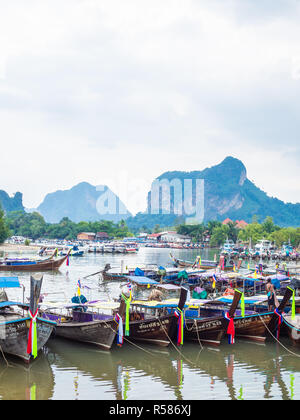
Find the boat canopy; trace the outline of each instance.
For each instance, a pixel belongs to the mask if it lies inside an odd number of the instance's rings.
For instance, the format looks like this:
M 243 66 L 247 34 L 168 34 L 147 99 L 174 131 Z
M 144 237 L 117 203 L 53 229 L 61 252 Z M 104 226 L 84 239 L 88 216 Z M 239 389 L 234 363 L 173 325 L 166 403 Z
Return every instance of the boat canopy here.
M 177 290 L 181 289 L 181 286 L 179 286 L 171 284 L 157 284 L 157 287 L 160 288 L 167 290 Z
M 144 276 L 125 276 L 129 281 L 135 283 L 139 285 L 157 285 L 160 283 L 156 281 Z
M 176 308 L 178 305 L 178 299 L 166 299 L 168 300 L 160 301 L 154 301 L 156 300 L 149 301 L 139 300 L 135 300 L 131 302 L 131 305 L 137 306 L 154 309 L 165 308 Z M 189 306 L 185 303 L 184 308 L 186 308 Z
M 18 277 L 0 277 L 0 288 L 15 288 L 20 287 L 20 283 Z
M 244 298 L 245 304 L 256 304 L 256 305 L 267 301 L 267 295 L 255 295 L 257 296 L 247 297 L 245 296 Z M 231 304 L 233 300 L 233 296 L 224 296 L 214 299 L 219 302 L 225 303 L 229 303 Z
M 267 280 L 271 279 L 269 280 L 273 281 L 271 280 L 285 281 L 291 279 L 287 276 L 285 275 L 275 274 L 277 275 L 274 275 L 267 277 Z
M 88 307 L 98 309 L 112 310 L 116 310 L 120 307 L 120 303 L 119 302 L 109 301 L 92 301 L 80 304 L 81 303 L 75 303 L 71 304 L 67 302 L 52 302 L 48 301 L 50 302 L 43 302 L 39 304 L 39 308 L 40 307 L 51 309 L 73 309 L 77 307 Z

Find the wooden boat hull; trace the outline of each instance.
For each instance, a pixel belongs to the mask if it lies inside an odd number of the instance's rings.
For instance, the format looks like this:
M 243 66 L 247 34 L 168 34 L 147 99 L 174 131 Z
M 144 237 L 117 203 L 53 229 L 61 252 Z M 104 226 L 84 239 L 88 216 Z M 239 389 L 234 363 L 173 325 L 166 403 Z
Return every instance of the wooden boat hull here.
M 249 313 L 244 317 L 236 316 L 234 320 L 234 324 L 237 337 L 245 338 L 249 340 L 261 342 L 265 341 L 268 334 L 271 333 L 273 336 L 277 331 L 279 323 L 279 316 L 287 305 L 294 291 L 288 286 L 286 290 L 280 304 L 276 310 L 276 312 L 274 311 L 258 313 Z
M 104 271 L 100 274 L 102 274 L 102 277 L 103 281 L 110 281 L 108 282 L 114 281 L 118 281 L 118 282 L 122 281 L 126 281 L 128 280 L 126 276 L 127 275 L 115 274 L 111 274 Z
M 211 317 L 213 318 L 191 319 L 186 319 L 185 326 L 184 335 L 184 339 L 188 341 L 199 342 L 207 345 L 218 346 L 221 344 L 221 341 L 224 336 L 228 326 L 228 321 L 223 317 Z
M 157 345 L 163 347 L 168 346 L 175 335 L 176 323 L 176 319 L 174 315 L 169 315 L 158 318 L 154 318 L 146 320 L 134 321 L 130 321 L 130 334 L 128 338 L 129 341 L 133 341 L 143 342 L 149 344 Z M 125 324 L 124 326 L 124 332 L 125 330 Z
M 0 345 L 4 353 L 22 359 L 24 362 L 29 363 L 32 357 L 27 352 L 28 337 L 30 322 L 30 318 L 21 318 L 13 321 L 9 320 L 0 322 Z M 53 322 L 46 321 L 41 318 L 37 318 L 37 338 L 38 352 L 46 344 L 50 337 L 56 324 Z
M 235 334 L 237 338 L 241 338 L 257 342 L 265 342 L 267 336 L 268 330 L 268 325 L 273 317 L 273 313 L 272 312 L 268 313 L 260 314 L 255 314 L 243 317 L 238 316 L 234 318 Z
M 163 347 L 167 347 L 173 340 L 175 340 L 177 328 L 177 319 L 173 312 L 157 313 L 157 312 L 147 318 L 144 312 L 139 310 L 139 305 L 133 305 L 129 320 L 129 341 L 133 341 L 143 342 L 148 344 L 152 344 Z M 181 310 L 184 307 L 187 296 L 187 289 L 181 286 L 181 290 L 177 309 Z M 124 326 L 124 332 L 125 330 L 125 324 Z
M 293 321 L 290 316 L 283 316 L 284 324 L 284 326 L 287 331 L 289 337 L 292 343 L 297 346 L 300 346 L 300 332 L 299 325 L 298 325 L 294 322 Z M 300 316 L 295 315 L 298 317 Z
M 199 265 L 194 262 L 180 260 L 174 257 L 171 257 L 176 267 L 189 268 L 194 268 L 206 270 L 216 269 L 218 265 L 218 263 L 216 262 L 212 262 L 208 264 L 205 264 L 205 261 L 204 263 Z M 233 265 L 229 265 L 224 267 L 224 271 L 233 271 Z
M 110 350 L 117 333 L 118 325 L 114 319 L 113 315 L 106 315 L 89 311 L 85 312 L 80 310 L 73 310 L 72 316 L 65 316 L 60 314 L 56 314 L 48 311 L 41 312 L 44 319 L 49 319 L 54 321 L 58 324 L 55 329 L 55 336 L 60 337 L 79 342 L 91 344 L 95 345 L 104 350 Z M 125 310 L 125 302 L 121 301 L 118 313 L 121 319 L 122 318 Z
M 184 332 L 186 340 L 191 341 L 198 342 L 214 346 L 219 346 L 223 337 L 227 331 L 229 323 L 229 319 L 225 318 L 225 309 L 220 310 L 216 307 L 207 307 L 201 307 L 200 310 L 190 310 L 186 313 L 185 328 Z M 241 297 L 242 293 L 236 290 L 230 308 L 226 311 L 229 318 L 233 318 L 237 307 Z
M 8 271 L 12 272 L 10 271 L 17 272 L 15 271 L 26 272 L 35 272 L 52 271 L 57 271 L 66 260 L 68 256 L 63 257 L 55 260 L 51 258 L 41 262 L 37 262 L 36 264 L 21 265 L 23 264 L 17 265 L 8 265 L 0 264 L 0 272 L 3 271 L 7 272 Z
M 194 264 L 194 263 L 181 260 L 175 259 L 174 260 L 174 265 L 177 267 L 189 268 L 193 266 Z
M 55 330 L 55 336 L 62 337 L 71 340 L 95 345 L 99 347 L 104 350 L 110 350 L 115 338 L 116 334 L 116 322 L 112 319 L 107 321 L 76 322 L 69 322 L 58 324 Z
M 228 325 L 228 321 L 222 316 L 218 316 L 214 317 L 200 319 L 186 320 L 185 339 L 189 341 L 200 342 L 216 346 L 220 345 L 222 339 L 226 333 Z M 268 330 L 267 329 L 268 325 L 272 318 L 273 313 L 269 313 L 265 314 L 255 314 L 243 317 L 239 316 L 234 317 L 235 338 L 241 338 L 256 342 L 265 342 Z

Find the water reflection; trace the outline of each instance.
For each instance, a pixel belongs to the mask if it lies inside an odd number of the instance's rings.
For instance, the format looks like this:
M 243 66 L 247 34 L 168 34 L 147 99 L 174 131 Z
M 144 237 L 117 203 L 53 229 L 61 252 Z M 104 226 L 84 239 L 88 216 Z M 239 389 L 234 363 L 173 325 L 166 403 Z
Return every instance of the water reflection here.
M 57 338 L 51 339 L 43 354 L 29 366 L 10 359 L 0 361 L 0 398 L 8 400 L 53 399 L 110 399 L 115 400 L 140 399 L 174 400 L 197 399 L 229 399 L 233 400 L 260 399 L 299 399 L 300 360 L 275 343 L 262 344 L 240 342 L 232 346 L 225 344 L 218 350 L 207 348 L 201 348 L 189 342 L 180 350 L 172 347 L 162 350 L 149 346 L 138 349 L 127 343 L 123 348 L 113 347 L 111 352 L 100 351 L 94 347 Z
M 136 388 L 136 378 L 147 377 L 151 379 L 154 383 L 161 383 L 173 391 L 173 399 L 181 399 L 180 388 L 181 384 L 177 370 L 173 364 L 168 350 L 158 350 L 152 347 L 143 347 L 147 352 L 132 347 L 128 345 L 121 349 L 114 347 L 111 352 L 106 352 L 98 350 L 91 346 L 86 346 L 79 343 L 75 344 L 63 339 L 50 340 L 48 346 L 49 356 L 57 367 L 66 371 L 72 368 L 76 370 L 79 375 L 87 375 L 94 380 L 107 382 L 110 381 L 114 395 L 109 397 L 119 400 L 126 400 L 134 388 L 134 396 L 139 391 Z M 151 390 L 148 391 L 151 399 Z M 134 376 L 135 380 L 131 377 Z
M 4 400 L 47 400 L 52 398 L 55 384 L 53 372 L 47 356 L 47 354 L 42 353 L 40 357 L 28 365 L 11 358 L 0 360 L 0 398 Z
M 203 350 L 194 367 L 189 365 L 194 372 L 199 375 L 207 374 L 211 379 L 211 384 L 214 384 L 217 379 L 223 382 L 226 386 L 228 394 L 223 396 L 223 398 L 238 399 L 245 399 L 249 394 L 251 398 L 266 399 L 274 398 L 286 400 L 299 397 L 299 392 L 296 392 L 295 381 L 295 377 L 299 381 L 300 359 L 290 354 L 278 344 L 270 343 L 264 345 L 248 342 L 241 342 L 231 346 L 224 345 L 218 352 L 213 353 L 208 349 Z M 193 358 L 193 349 L 185 349 L 184 354 L 191 359 Z M 253 384 L 257 383 L 257 389 Z M 287 347 L 289 343 L 285 343 Z M 250 381 L 254 379 L 254 383 Z
M 282 399 L 286 400 L 300 398 L 296 387 L 300 380 L 299 371 L 299 359 L 289 355 L 286 351 L 273 344 L 264 345 L 253 343 L 239 343 L 234 346 L 224 345 L 219 351 L 207 348 L 200 349 L 193 345 L 188 344 L 184 347 L 182 355 L 174 348 L 159 350 L 150 346 L 144 347 L 145 351 L 139 350 L 127 344 L 121 349 L 116 347 L 109 353 L 96 350 L 92 347 L 79 344 L 75 345 L 63 339 L 56 339 L 49 342 L 48 351 L 48 358 L 56 368 L 64 372 L 72 371 L 74 375 L 74 398 L 84 398 L 79 390 L 78 385 L 82 378 L 89 378 L 88 386 L 92 389 L 97 387 L 96 383 L 100 383 L 105 389 L 104 396 L 98 398 L 119 400 L 134 399 L 171 399 L 175 400 L 194 399 L 207 399 L 211 398 L 236 400 L 249 399 Z

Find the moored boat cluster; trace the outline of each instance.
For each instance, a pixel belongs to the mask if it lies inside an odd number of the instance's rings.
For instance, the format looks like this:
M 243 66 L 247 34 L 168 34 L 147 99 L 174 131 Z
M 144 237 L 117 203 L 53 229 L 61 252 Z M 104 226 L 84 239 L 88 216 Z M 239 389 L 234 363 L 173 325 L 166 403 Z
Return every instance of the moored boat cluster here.
M 269 337 L 279 340 L 286 333 L 295 345 L 300 343 L 300 298 L 298 293 L 300 282 L 297 277 L 300 272 L 300 267 L 285 262 L 267 266 L 261 259 L 259 264 L 239 259 L 227 259 L 223 253 L 218 260 L 202 260 L 199 255 L 194 261 L 179 260 L 170 253 L 170 263 L 165 267 L 153 264 L 149 265 L 113 268 L 108 264 L 96 273 L 90 275 L 100 275 L 101 283 L 116 282 L 120 284 L 120 295 L 111 300 L 87 300 L 83 293 L 85 289 L 84 278 L 75 285 L 77 292 L 68 302 L 54 302 L 45 300 L 41 294 L 42 277 L 31 277 L 30 302 L 11 302 L 4 291 L 0 297 L 1 333 L 0 345 L 3 353 L 16 356 L 27 362 L 37 357 L 39 352 L 51 337 L 63 337 L 71 340 L 95 345 L 105 350 L 109 350 L 116 344 L 120 347 L 127 342 L 134 343 L 143 343 L 161 346 L 182 346 L 186 340 L 201 345 L 219 346 L 227 336 L 230 345 L 242 338 L 259 342 L 263 342 Z M 70 250 L 63 256 L 59 256 L 56 249 L 49 257 L 32 259 L 7 259 L 0 267 L 0 271 L 16 271 L 39 272 L 58 270 L 63 263 L 69 264 Z M 17 277 L 0 277 L 0 285 L 2 289 L 21 286 Z

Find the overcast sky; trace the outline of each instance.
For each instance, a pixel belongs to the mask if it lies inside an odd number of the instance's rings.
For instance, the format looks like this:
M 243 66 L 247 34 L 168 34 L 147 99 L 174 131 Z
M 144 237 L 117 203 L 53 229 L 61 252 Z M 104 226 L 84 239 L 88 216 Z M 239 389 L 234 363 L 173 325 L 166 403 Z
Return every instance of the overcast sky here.
M 248 178 L 270 195 L 291 202 L 300 202 L 299 140 L 300 124 L 300 5 L 298 0 L 150 0 L 10 0 L 0 0 L 0 129 L 1 143 L 0 188 L 11 194 L 17 191 L 23 192 L 25 207 L 37 207 L 48 192 L 69 188 L 84 180 L 94 185 L 106 184 L 118 194 L 132 213 L 146 209 L 146 195 L 153 179 L 168 170 L 200 170 L 219 163 L 228 155 L 241 159 L 247 168 Z

